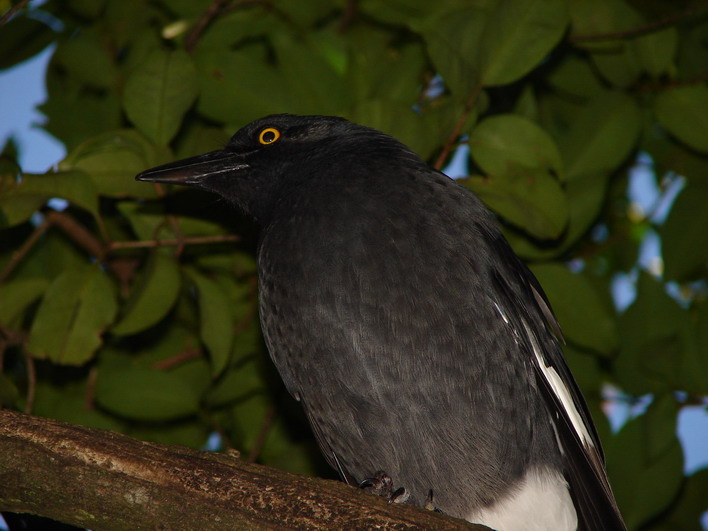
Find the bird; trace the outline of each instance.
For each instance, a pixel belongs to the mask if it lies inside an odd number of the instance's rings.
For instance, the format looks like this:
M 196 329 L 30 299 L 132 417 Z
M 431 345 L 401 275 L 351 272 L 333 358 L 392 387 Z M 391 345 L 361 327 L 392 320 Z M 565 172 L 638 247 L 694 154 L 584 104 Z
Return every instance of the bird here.
M 347 483 L 377 488 L 405 503 L 426 507 L 498 530 L 617 530 L 626 529 L 607 477 L 599 438 L 585 401 L 563 357 L 561 330 L 540 284 L 502 235 L 497 218 L 470 190 L 428 165 L 403 143 L 380 131 L 334 116 L 276 114 L 257 119 L 236 132 L 223 149 L 148 169 L 135 176 L 139 181 L 185 185 L 215 193 L 253 220 L 259 229 L 257 251 L 260 321 L 266 347 L 289 393 L 301 404 L 325 458 Z

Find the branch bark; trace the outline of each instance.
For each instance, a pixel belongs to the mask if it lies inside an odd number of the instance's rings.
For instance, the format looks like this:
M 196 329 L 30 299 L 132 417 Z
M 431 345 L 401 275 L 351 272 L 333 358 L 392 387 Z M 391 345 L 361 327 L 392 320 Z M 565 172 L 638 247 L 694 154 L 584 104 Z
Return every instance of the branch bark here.
M 488 529 L 438 514 L 403 505 L 389 505 L 384 500 L 338 482 L 294 475 L 283 471 L 244 462 L 229 455 L 145 442 L 120 434 L 27 415 L 8 410 L 0 410 L 0 510 L 35 514 L 94 530 L 189 529 L 211 530 L 236 529 L 371 529 Z

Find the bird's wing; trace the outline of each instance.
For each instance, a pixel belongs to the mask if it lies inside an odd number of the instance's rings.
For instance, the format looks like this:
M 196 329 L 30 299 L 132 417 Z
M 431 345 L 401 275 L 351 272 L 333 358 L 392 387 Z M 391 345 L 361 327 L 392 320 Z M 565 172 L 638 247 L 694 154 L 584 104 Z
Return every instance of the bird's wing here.
M 587 406 L 573 377 L 565 362 L 560 345 L 560 328 L 540 285 L 537 280 L 505 242 L 495 241 L 491 244 L 503 259 L 496 266 L 504 269 L 493 272 L 493 277 L 498 291 L 504 300 L 494 301 L 503 317 L 509 324 L 527 352 L 554 423 L 566 467 L 565 472 L 578 513 L 579 530 L 626 530 L 604 469 L 604 457 L 599 438 Z

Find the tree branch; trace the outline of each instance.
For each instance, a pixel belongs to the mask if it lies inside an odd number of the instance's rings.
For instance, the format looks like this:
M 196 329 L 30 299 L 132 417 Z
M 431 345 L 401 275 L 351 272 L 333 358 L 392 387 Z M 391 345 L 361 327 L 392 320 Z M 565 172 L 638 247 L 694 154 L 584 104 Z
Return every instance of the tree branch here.
M 135 248 L 152 248 L 162 246 L 176 246 L 182 244 L 186 245 L 229 242 L 234 242 L 240 239 L 237 235 L 216 235 L 214 236 L 188 237 L 184 237 L 180 240 L 176 239 L 162 240 L 121 241 L 115 241 L 108 244 L 109 252 L 116 249 Z
M 215 530 L 232 529 L 372 529 L 487 529 L 439 514 L 403 505 L 389 505 L 382 499 L 338 482 L 300 476 L 258 465 L 245 463 L 228 455 L 144 442 L 119 434 L 26 415 L 8 410 L 0 410 L 0 510 L 36 514 L 94 530 L 185 529 Z
M 45 219 L 40 225 L 36 227 L 30 236 L 26 239 L 18 250 L 14 252 L 5 267 L 0 274 L 0 284 L 3 283 L 22 260 L 29 252 L 39 240 L 40 238 L 51 224 L 49 220 Z
M 27 6 L 30 0 L 22 0 L 15 5 L 9 8 L 0 18 L 0 28 L 7 22 L 18 12 Z
M 570 42 L 589 42 L 615 40 L 634 37 L 653 32 L 672 25 L 708 7 L 708 2 L 700 2 L 677 13 L 649 23 L 633 28 L 600 34 L 572 35 L 569 38 Z
M 482 88 L 481 82 L 478 82 L 473 89 L 471 94 L 461 114 L 449 135 L 434 165 L 434 169 L 441 170 L 448 156 L 457 142 L 466 121 L 470 113 L 476 104 Z

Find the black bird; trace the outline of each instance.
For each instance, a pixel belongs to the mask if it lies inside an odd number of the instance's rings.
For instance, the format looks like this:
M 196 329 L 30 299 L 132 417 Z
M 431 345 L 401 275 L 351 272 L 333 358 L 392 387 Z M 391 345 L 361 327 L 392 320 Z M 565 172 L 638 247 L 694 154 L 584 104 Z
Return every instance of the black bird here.
M 372 484 L 383 477 L 404 488 L 409 502 L 420 506 L 433 504 L 445 513 L 502 530 L 612 530 L 625 528 L 606 476 L 600 442 L 585 403 L 562 356 L 556 321 L 538 281 L 509 247 L 490 212 L 472 193 L 426 164 L 408 148 L 390 136 L 336 117 L 273 115 L 255 121 L 238 131 L 223 149 L 140 172 L 137 180 L 190 185 L 219 194 L 254 218 L 260 227 L 258 254 L 261 324 L 269 352 L 290 393 L 302 404 L 325 457 L 347 482 Z

